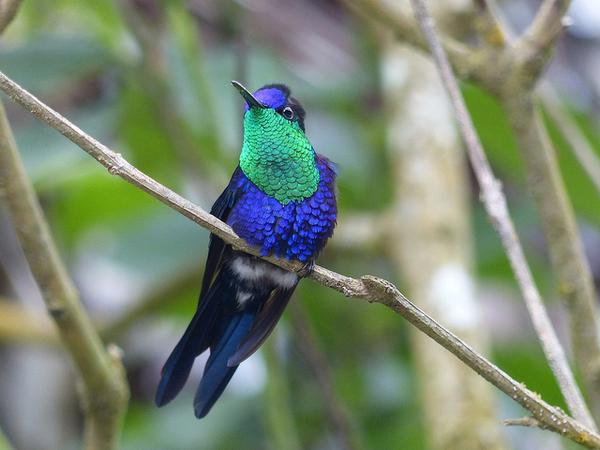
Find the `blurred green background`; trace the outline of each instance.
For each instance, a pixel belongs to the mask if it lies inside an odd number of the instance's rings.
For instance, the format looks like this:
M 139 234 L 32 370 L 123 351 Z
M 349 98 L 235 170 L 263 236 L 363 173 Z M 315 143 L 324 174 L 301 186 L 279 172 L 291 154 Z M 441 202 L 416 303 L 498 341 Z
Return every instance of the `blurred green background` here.
M 252 90 L 270 82 L 286 82 L 307 111 L 307 132 L 316 149 L 338 163 L 340 222 L 353 215 L 383 212 L 394 196 L 384 138 L 386 119 L 380 85 L 378 36 L 334 1 L 199 1 L 181 2 L 77 0 L 25 1 L 17 18 L 0 41 L 0 69 L 93 136 L 122 154 L 141 170 L 205 208 L 209 208 L 236 165 L 241 142 L 241 101 L 229 80 L 242 79 Z M 195 310 L 208 233 L 135 188 L 109 174 L 78 148 L 13 104 L 6 104 L 19 148 L 61 250 L 93 319 L 109 324 L 140 301 L 153 304 L 110 336 L 123 349 L 132 395 L 122 441 L 123 449 L 276 449 L 280 430 L 291 430 L 302 448 L 340 449 L 308 348 L 325 360 L 337 402 L 347 422 L 350 439 L 364 448 L 420 450 L 426 447 L 407 323 L 383 307 L 347 299 L 311 282 L 303 282 L 296 295 L 293 324 L 289 311 L 266 347 L 241 367 L 222 399 L 205 421 L 193 417 L 192 397 L 203 366 L 199 361 L 184 392 L 170 406 L 156 410 L 152 400 L 161 365 Z M 0 425 L 17 449 L 77 448 L 81 425 L 72 373 L 64 355 L 55 348 L 34 343 L 0 342 Z M 564 406 L 531 327 L 500 243 L 474 193 L 472 199 L 478 294 L 487 327 L 491 330 L 494 363 L 552 403 Z M 472 85 L 462 89 L 492 165 L 504 183 L 513 216 L 534 272 L 563 338 L 565 321 L 556 296 L 535 209 L 526 193 L 521 162 L 505 117 L 493 99 Z M 600 154 L 598 130 L 598 88 L 585 77 L 590 61 L 598 63 L 598 36 L 570 35 L 550 72 L 570 100 L 566 105 Z M 578 217 L 595 276 L 600 275 L 600 203 L 598 195 L 561 137 L 550 124 L 566 184 Z M 21 300 L 31 311 L 43 309 L 4 212 L 0 207 L 0 294 Z M 322 265 L 347 275 L 376 274 L 403 286 L 380 245 L 354 246 L 334 240 L 319 260 Z M 513 449 L 559 448 L 560 439 L 538 430 L 504 429 Z M 498 418 L 520 417 L 524 411 L 497 392 Z

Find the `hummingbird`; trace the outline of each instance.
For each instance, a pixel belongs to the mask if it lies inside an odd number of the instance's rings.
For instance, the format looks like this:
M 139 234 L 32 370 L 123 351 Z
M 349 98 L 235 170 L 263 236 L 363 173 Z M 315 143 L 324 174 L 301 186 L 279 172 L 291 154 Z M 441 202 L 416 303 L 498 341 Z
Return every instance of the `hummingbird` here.
M 302 270 L 297 273 L 289 272 L 262 259 L 236 250 L 214 234 L 210 235 L 209 248 L 196 311 L 186 330 L 164 365 L 155 398 L 157 406 L 163 406 L 176 397 L 186 382 L 196 357 L 208 349 L 210 353 L 194 398 L 194 411 L 197 418 L 205 417 L 223 392 L 240 363 L 254 353 L 268 337 L 278 322 L 300 279 L 311 271 L 319 254 L 333 233 L 337 215 L 336 192 L 336 166 L 324 156 L 316 153 L 305 133 L 305 110 L 284 84 L 268 84 L 252 93 L 235 80 L 231 82 L 245 100 L 243 144 L 238 165 L 225 189 L 211 208 L 211 214 L 228 224 L 248 244 L 259 249 L 261 256 L 273 256 L 303 263 Z

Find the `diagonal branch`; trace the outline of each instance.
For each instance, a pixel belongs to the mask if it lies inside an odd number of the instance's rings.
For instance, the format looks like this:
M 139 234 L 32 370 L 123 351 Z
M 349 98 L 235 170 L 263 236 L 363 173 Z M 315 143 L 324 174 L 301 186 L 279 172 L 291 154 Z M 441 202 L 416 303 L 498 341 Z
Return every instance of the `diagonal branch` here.
M 42 344 L 51 346 L 59 343 L 55 332 L 49 320 L 41 314 L 35 312 L 31 312 L 16 304 L 0 297 L 0 342 L 4 343 L 5 341 L 29 344 Z
M 473 4 L 477 14 L 476 19 L 475 28 L 480 39 L 487 45 L 491 47 L 501 47 L 506 45 L 507 41 L 507 37 L 505 31 L 496 17 L 495 12 L 495 6 L 492 2 L 492 0 L 474 0 Z
M 548 83 L 542 83 L 540 93 L 544 108 L 565 140 L 568 144 L 582 168 L 586 173 L 600 195 L 600 159 L 582 131 L 577 123 L 562 104 L 554 88 Z
M 537 395 L 513 379 L 413 304 L 390 282 L 376 277 L 367 275 L 358 279 L 342 275 L 316 265 L 309 278 L 346 296 L 365 300 L 372 303 L 379 303 L 393 310 L 456 356 L 478 374 L 516 401 L 549 429 L 588 448 L 600 450 L 600 436 L 556 407 L 548 404 Z M 122 157 L 81 130 L 0 72 L 0 89 L 40 120 L 54 128 L 93 157 L 115 175 L 145 191 L 157 199 L 215 234 L 239 250 L 258 256 L 258 250 L 246 244 L 229 226 L 137 169 Z M 298 272 L 303 267 L 301 263 L 269 257 L 262 258 L 287 270 Z
M 522 72 L 530 81 L 535 82 L 538 78 L 546 63 L 554 50 L 554 44 L 564 29 L 564 23 L 563 18 L 570 5 L 571 0 L 545 0 L 538 10 L 534 19 L 530 25 L 514 45 L 513 53 Z
M 31 270 L 41 291 L 49 313 L 58 328 L 64 347 L 73 360 L 82 384 L 82 401 L 85 414 L 85 448 L 89 450 L 111 449 L 116 448 L 128 397 L 128 390 L 119 356 L 106 350 L 89 317 L 80 303 L 78 294 L 70 279 L 58 253 L 32 186 L 24 169 L 3 107 L 0 103 L 0 194 L 6 202 L 10 217 Z
M 434 59 L 457 116 L 457 120 L 467 147 L 468 154 L 481 190 L 481 197 L 485 208 L 502 241 L 510 261 L 511 266 L 519 284 L 535 328 L 550 366 L 554 373 L 566 402 L 574 417 L 592 429 L 596 429 L 594 422 L 574 378 L 562 347 L 549 318 L 525 258 L 524 253 L 508 211 L 506 201 L 498 181 L 494 176 L 468 112 L 454 74 L 435 30 L 432 18 L 428 13 L 423 0 L 411 0 L 420 27 L 428 42 Z

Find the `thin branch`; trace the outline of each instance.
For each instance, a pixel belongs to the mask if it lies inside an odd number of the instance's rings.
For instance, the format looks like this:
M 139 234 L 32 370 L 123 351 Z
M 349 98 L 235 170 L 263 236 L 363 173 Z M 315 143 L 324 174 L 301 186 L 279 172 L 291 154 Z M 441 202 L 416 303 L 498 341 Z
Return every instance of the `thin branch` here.
M 568 144 L 583 169 L 600 194 L 600 159 L 581 130 L 576 122 L 561 104 L 560 100 L 551 85 L 544 83 L 540 92 L 544 108 Z
M 21 162 L 12 133 L 3 108 L 0 103 L 0 193 L 4 198 L 14 227 L 32 272 L 40 288 L 49 313 L 57 326 L 64 347 L 72 358 L 82 383 L 82 402 L 85 413 L 85 432 L 84 438 L 86 449 L 95 450 L 116 448 L 128 397 L 128 390 L 119 358 L 105 349 L 90 319 L 81 305 L 78 295 L 59 256 L 35 194 Z
M 520 67 L 523 75 L 532 82 L 536 81 L 551 55 L 554 49 L 554 44 L 564 29 L 564 22 L 563 18 L 571 3 L 571 0 L 545 0 L 538 10 L 534 19 L 527 29 L 514 45 L 513 54 Z
M 544 424 L 541 423 L 536 419 L 532 417 L 522 417 L 524 418 L 510 419 L 506 419 L 503 421 L 504 425 L 509 426 L 519 426 L 537 428 L 543 429 L 547 429 Z
M 411 0 L 418 23 L 429 44 L 435 62 L 456 114 L 458 123 L 467 147 L 468 154 L 480 187 L 483 204 L 501 239 L 522 292 L 535 328 L 550 366 L 554 373 L 566 402 L 574 417 L 590 428 L 595 430 L 595 425 L 574 378 L 562 347 L 549 318 L 526 261 L 523 250 L 508 211 L 508 207 L 499 182 L 495 179 L 469 115 L 457 82 L 434 27 L 433 21 L 428 13 L 423 0 Z
M 564 300 L 569 313 L 570 329 L 574 359 L 582 376 L 595 416 L 600 418 L 600 345 L 598 338 L 596 303 L 596 295 L 590 268 L 585 256 L 578 230 L 574 212 L 563 183 L 553 147 L 537 107 L 531 93 L 521 92 L 517 95 L 502 97 L 501 101 L 520 148 L 526 170 L 528 188 L 537 206 L 541 220 L 541 224 L 547 244 L 559 294 Z
M 431 58 L 409 47 L 386 41 L 383 51 L 382 85 L 385 102 L 388 152 L 394 188 L 392 208 L 396 216 L 383 247 L 403 283 L 403 289 L 409 292 L 420 307 L 426 310 L 451 330 L 470 342 L 484 355 L 489 351 L 489 338 L 473 288 L 472 257 L 473 234 L 469 222 L 469 182 L 463 146 L 454 121 L 454 114 Z M 506 446 L 497 419 L 493 393 L 479 377 L 416 330 L 412 330 L 411 342 L 424 422 L 431 450 L 463 450 L 468 449 L 505 450 Z M 449 292 L 457 298 L 450 309 L 447 303 Z M 426 108 L 422 107 L 424 98 L 428 99 Z M 489 431 L 482 435 L 481 428 Z M 396 76 L 402 70 L 403 77 Z
M 0 34 L 2 34 L 7 27 L 12 21 L 16 15 L 22 0 L 0 0 Z
M 552 50 L 561 28 L 564 24 L 563 15 L 571 2 L 549 0 L 543 4 L 529 29 L 510 51 L 515 62 L 511 81 L 505 83 L 508 89 L 499 89 L 499 99 L 517 139 L 526 167 L 528 186 L 539 212 L 560 294 L 566 304 L 570 322 L 570 330 L 574 360 L 580 373 L 594 417 L 600 421 L 600 343 L 598 339 L 596 295 L 589 264 L 584 254 L 574 212 L 560 174 L 558 162 L 545 125 L 536 107 L 532 90 Z M 585 158 L 584 168 L 590 173 L 600 172 L 596 158 L 570 117 L 566 115 L 561 119 L 559 110 L 550 105 L 548 111 L 576 153 Z M 528 37 L 549 33 L 554 29 L 554 34 L 545 41 L 546 48 L 529 45 Z M 541 100 L 548 104 L 548 87 L 541 86 Z M 507 34 L 513 34 L 509 28 Z
M 473 2 L 477 13 L 475 28 L 482 41 L 486 44 L 493 47 L 502 47 L 506 45 L 507 39 L 504 29 L 499 21 L 497 20 L 495 12 L 495 4 L 492 3 L 492 0 L 476 0 Z
M 20 344 L 41 344 L 53 346 L 58 344 L 57 336 L 47 317 L 29 311 L 15 303 L 0 298 L 0 341 L 4 342 L 9 341 L 17 342 Z
M 557 284 L 569 308 L 570 325 L 576 364 L 581 372 L 595 417 L 600 418 L 600 346 L 597 333 L 594 289 L 590 276 L 590 268 L 581 251 L 581 243 L 575 224 L 575 219 L 559 174 L 557 163 L 545 129 L 534 113 L 531 91 L 551 53 L 551 49 L 542 49 L 541 58 L 531 58 L 531 47 L 527 39 L 521 38 L 517 44 L 498 48 L 483 46 L 478 53 L 472 52 L 465 59 L 477 61 L 465 69 L 463 56 L 457 58 L 452 52 L 447 55 L 461 77 L 469 77 L 491 93 L 497 96 L 503 104 L 526 160 L 537 160 L 544 164 L 528 163 L 528 182 L 543 220 L 545 236 L 549 247 L 554 270 L 559 280 Z M 407 30 L 392 17 L 380 18 L 377 9 L 363 11 L 364 15 L 371 15 L 394 30 L 399 28 L 403 34 Z M 539 21 L 553 18 L 555 24 L 563 19 L 547 5 L 559 3 L 546 1 L 545 12 L 537 15 Z M 373 4 L 376 0 L 346 0 L 366 7 Z M 477 0 L 485 6 L 490 7 L 491 0 Z M 505 36 L 510 37 L 512 33 L 507 27 L 503 27 Z M 534 67 L 528 67 L 527 61 L 535 62 Z M 422 48 L 421 42 L 416 42 L 416 47 Z M 567 6 L 562 2 L 561 10 Z M 496 18 L 498 24 L 504 23 Z M 549 46 L 555 42 L 550 39 Z M 490 9 L 488 13 L 496 13 Z M 536 25 L 535 29 L 543 29 Z
M 391 282 L 372 276 L 366 275 L 357 280 L 316 265 L 309 278 L 346 296 L 382 304 L 393 310 L 444 347 L 485 379 L 517 402 L 551 430 L 590 449 L 600 449 L 600 436 L 556 407 L 548 404 L 537 395 L 513 379 L 413 304 Z M 136 186 L 213 233 L 237 249 L 259 257 L 259 250 L 245 243 L 229 226 L 135 168 L 119 154 L 97 141 L 0 72 L 0 89 L 40 120 L 54 128 L 93 157 L 113 174 Z M 262 258 L 286 270 L 297 272 L 303 268 L 302 263 L 269 257 Z
M 94 323 L 99 331 L 102 338 L 105 342 L 113 341 L 126 331 L 141 318 L 148 316 L 161 308 L 171 299 L 174 293 L 193 285 L 196 285 L 201 275 L 201 267 L 195 266 L 183 271 L 178 271 L 171 277 L 158 283 L 149 286 L 137 301 L 115 318 L 107 322 Z M 0 297 L 0 342 L 31 343 L 29 344 L 56 346 L 58 341 L 55 331 L 45 316 L 41 317 L 17 305 L 16 300 Z M 356 248 L 373 247 L 383 243 L 386 232 L 385 229 L 390 225 L 386 215 L 375 215 L 371 214 L 359 215 L 352 214 L 348 216 L 342 216 L 336 232 L 336 238 L 329 244 L 344 250 L 351 250 Z

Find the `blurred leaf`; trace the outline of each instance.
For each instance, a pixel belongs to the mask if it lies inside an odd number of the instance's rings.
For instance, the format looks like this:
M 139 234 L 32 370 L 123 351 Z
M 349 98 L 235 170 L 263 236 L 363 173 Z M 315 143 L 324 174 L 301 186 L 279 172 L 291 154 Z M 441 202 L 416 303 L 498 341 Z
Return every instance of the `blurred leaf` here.
M 102 71 L 111 66 L 113 60 L 110 53 L 94 42 L 80 36 L 46 35 L 15 48 L 0 49 L 0 58 L 2 62 L 1 70 L 32 92 L 46 92 L 67 87 L 72 80 L 90 73 Z

